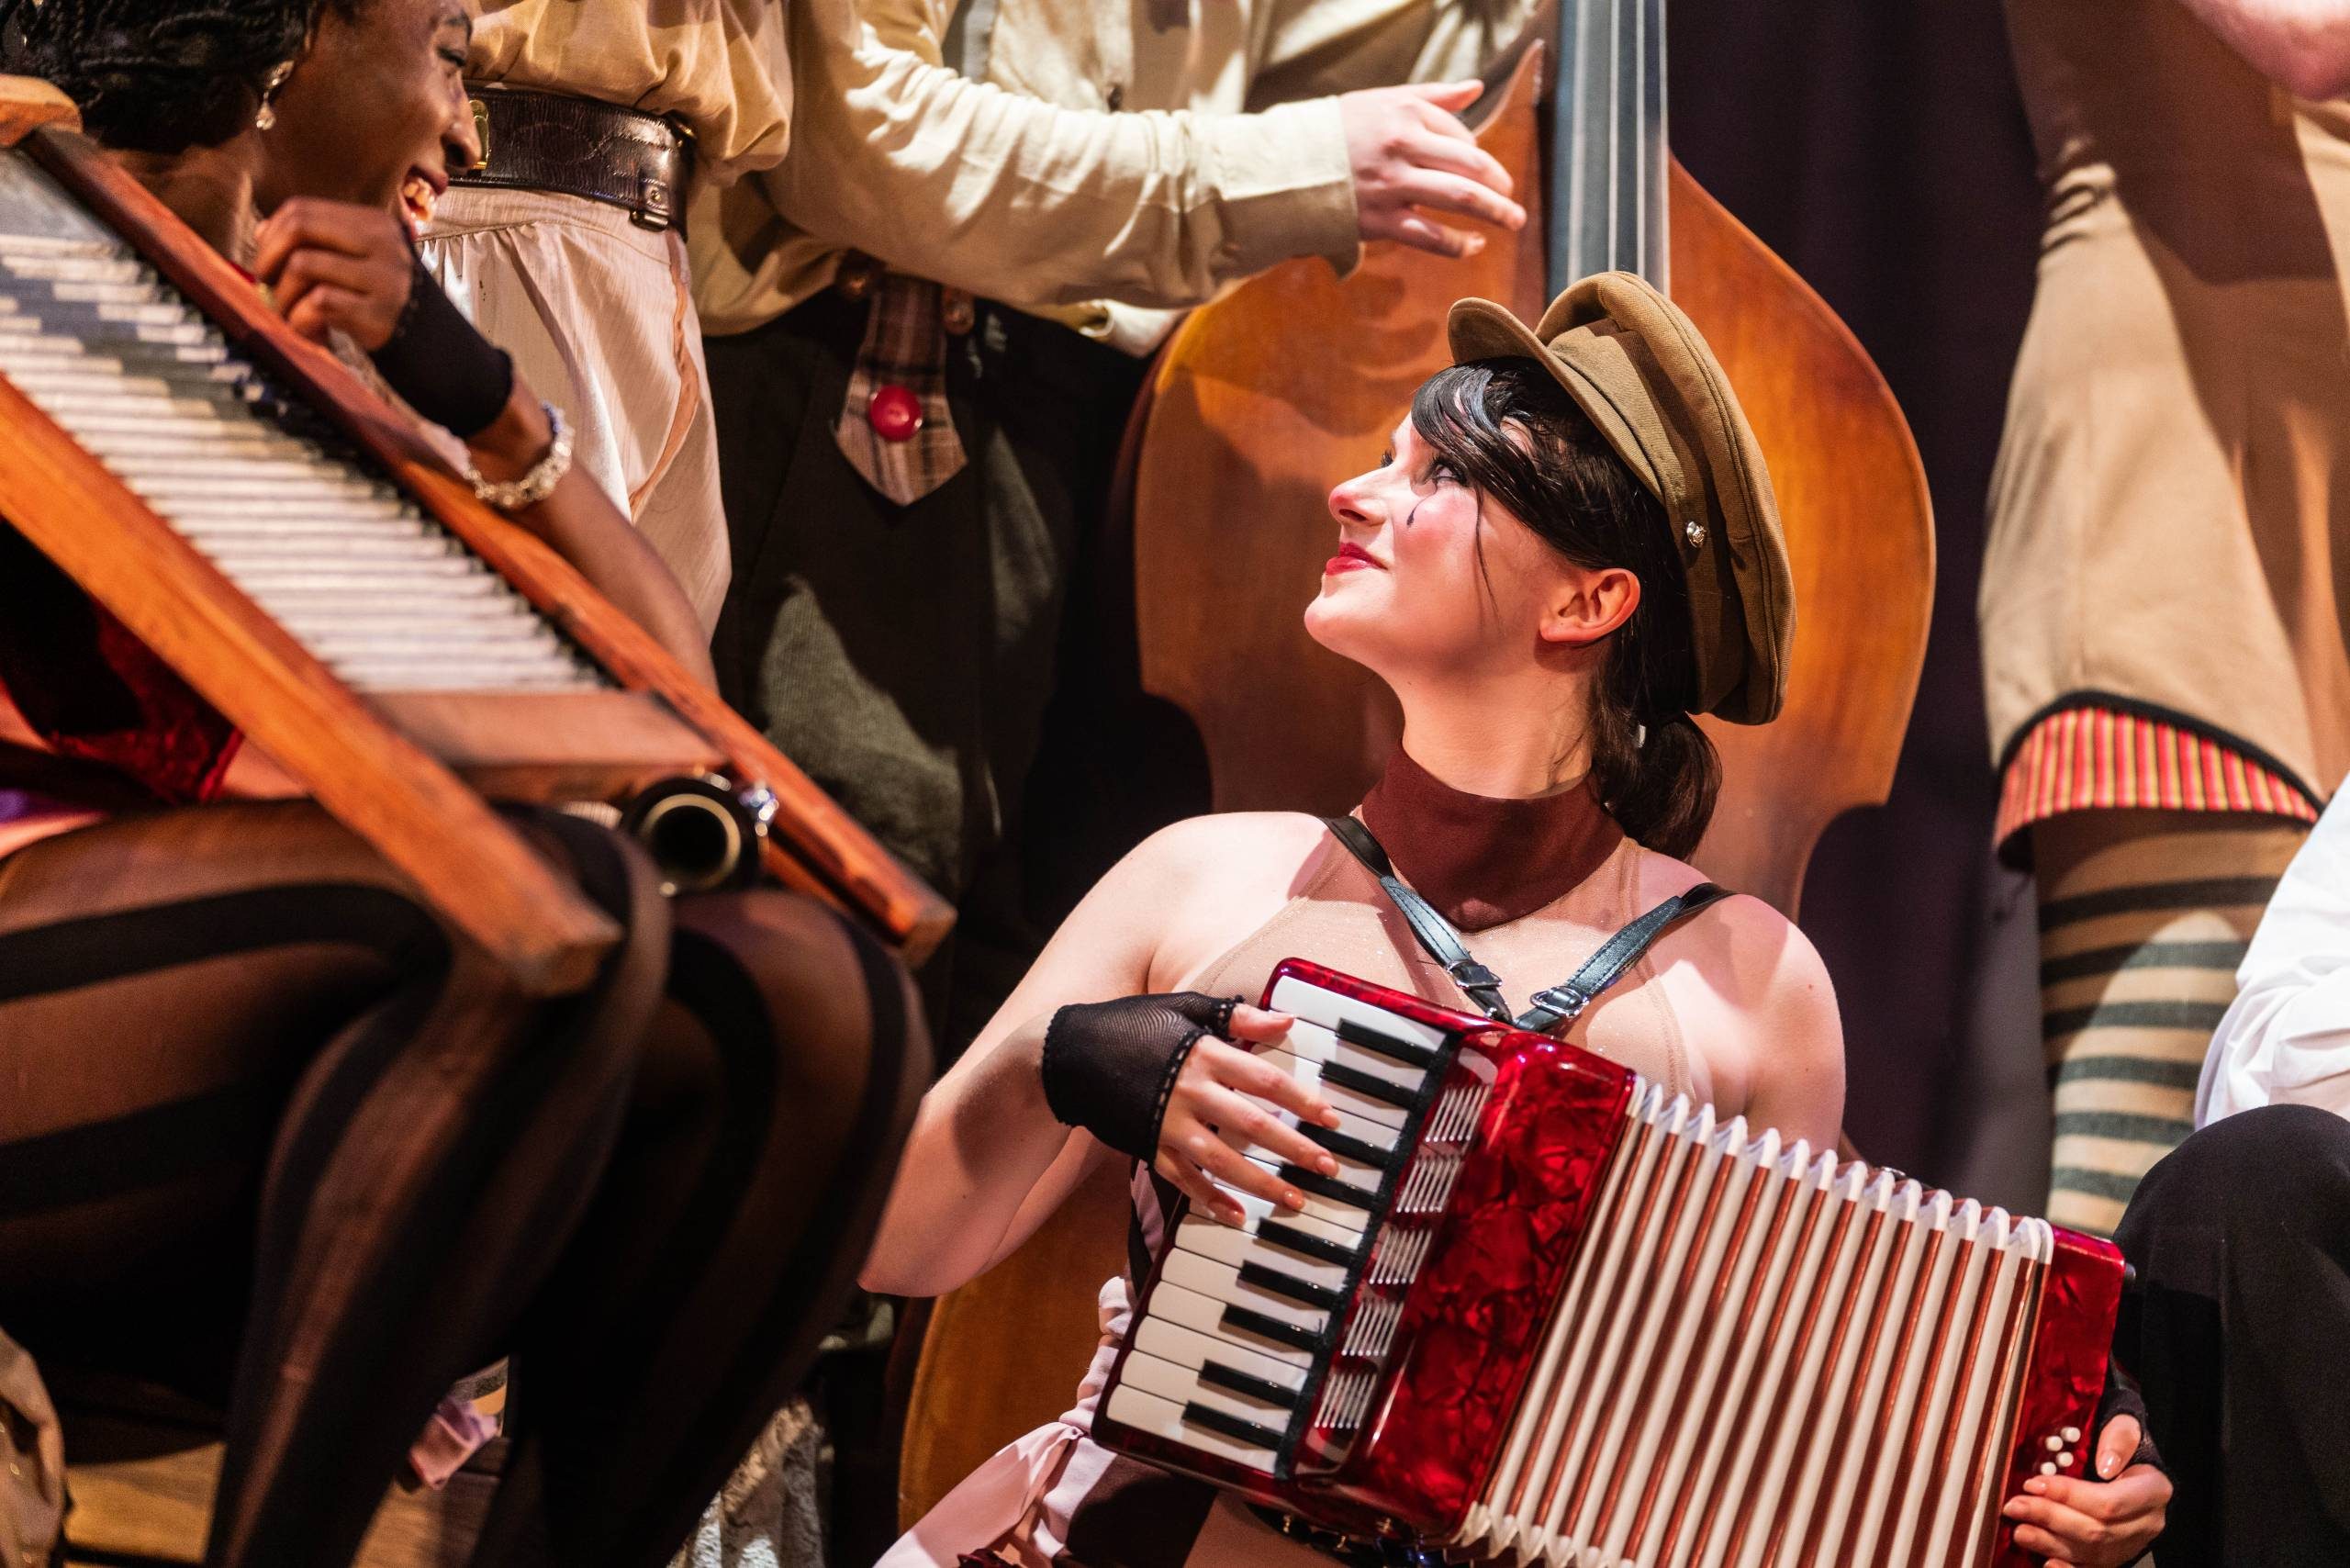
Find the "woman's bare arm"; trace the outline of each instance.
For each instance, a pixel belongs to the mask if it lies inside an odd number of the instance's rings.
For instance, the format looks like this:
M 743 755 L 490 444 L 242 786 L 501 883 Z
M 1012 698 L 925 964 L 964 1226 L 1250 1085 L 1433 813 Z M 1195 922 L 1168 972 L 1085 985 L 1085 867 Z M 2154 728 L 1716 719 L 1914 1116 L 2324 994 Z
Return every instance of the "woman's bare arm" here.
M 257 230 L 253 271 L 273 291 L 273 301 L 297 331 L 324 344 L 338 331 L 371 353 L 383 348 L 398 327 L 416 275 L 414 256 L 400 220 L 385 211 L 337 202 L 300 197 L 282 204 Z M 538 535 L 703 683 L 715 683 L 705 634 L 696 613 L 665 565 L 600 488 L 576 467 L 565 475 L 545 499 L 513 515 L 516 522 Z M 464 442 L 475 464 L 492 482 L 508 482 L 527 474 L 550 452 L 554 434 L 543 403 L 518 373 L 498 418 Z
M 1236 936 L 1258 924 L 1290 898 L 1301 860 L 1323 836 L 1315 819 L 1280 813 L 1237 813 L 1194 818 L 1159 832 L 1127 857 L 1086 897 L 970 1051 L 924 1099 L 864 1279 L 869 1289 L 901 1294 L 940 1294 L 975 1277 L 1023 1243 L 1113 1149 L 1057 1122 L 1046 1101 L 1041 1071 L 1045 1030 L 1063 1006 L 1140 996 L 1156 1005 L 1184 1000 L 1168 995 L 1192 984 Z M 1307 1200 L 1287 1179 L 1244 1156 L 1249 1148 L 1335 1176 L 1336 1160 L 1283 1116 L 1336 1126 L 1338 1117 L 1320 1095 L 1251 1053 L 1285 1036 L 1292 1020 L 1234 1000 L 1220 1037 L 1187 1036 L 1175 1077 L 1160 1103 L 1151 1169 L 1205 1212 L 1237 1224 L 1242 1193 L 1295 1211 Z M 1071 1023 L 1068 1048 L 1090 1049 L 1100 1014 Z
M 1087 895 L 972 1047 L 923 1100 L 862 1278 L 867 1288 L 887 1294 L 940 1294 L 975 1277 L 1020 1244 L 1076 1188 L 1097 1159 L 1112 1158 L 1095 1140 L 1056 1121 L 1046 1105 L 1039 1072 L 1045 1026 L 1059 1006 L 1140 993 L 1149 989 L 1156 939 L 1165 908 L 1197 862 L 1183 848 L 1196 824 L 1184 823 L 1153 836 L 1125 857 Z
M 1753 1002 L 1754 1047 L 1761 1055 L 1751 1076 L 1752 1090 L 1745 1112 L 1751 1126 L 1775 1127 L 1785 1139 L 1806 1138 L 1817 1151 L 1836 1148 L 1841 1128 L 1845 1097 L 1845 1055 L 1839 1010 L 1824 964 L 1807 938 L 1788 924 L 1789 942 L 1784 949 L 1767 991 Z
M 1651 960 L 1681 1022 L 1687 1046 L 1703 1056 L 1716 1106 L 1724 1115 L 1743 1114 L 1751 1128 L 1775 1127 L 1785 1140 L 1807 1139 L 1815 1149 L 1834 1148 L 1840 1137 L 1844 1100 L 1844 1043 L 1831 981 L 1817 951 L 1799 929 L 1765 902 L 1742 897 L 1724 901 L 1678 926 L 1658 943 Z
M 2301 98 L 2318 100 L 2338 97 L 2350 91 L 2350 0 L 2180 0 L 2183 4 L 2257 71 Z
M 715 677 L 699 618 L 663 561 L 597 484 L 576 466 L 565 475 L 545 500 L 514 514 L 514 521 L 542 538 L 607 599 L 653 637 L 697 679 L 714 688 Z M 518 373 L 509 402 L 498 420 L 465 443 L 485 477 L 494 482 L 509 481 L 528 472 L 548 452 L 553 434 L 542 404 Z

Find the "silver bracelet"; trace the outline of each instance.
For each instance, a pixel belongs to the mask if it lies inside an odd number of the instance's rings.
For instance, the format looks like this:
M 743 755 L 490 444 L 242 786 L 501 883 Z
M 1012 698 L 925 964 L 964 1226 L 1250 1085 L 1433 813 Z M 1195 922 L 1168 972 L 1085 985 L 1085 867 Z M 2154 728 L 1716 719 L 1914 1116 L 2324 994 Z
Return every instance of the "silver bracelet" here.
M 491 482 L 483 476 L 468 453 L 462 473 L 479 500 L 503 513 L 514 513 L 543 501 L 572 465 L 573 436 L 560 410 L 549 402 L 541 404 L 551 427 L 549 449 L 529 471 L 511 481 Z

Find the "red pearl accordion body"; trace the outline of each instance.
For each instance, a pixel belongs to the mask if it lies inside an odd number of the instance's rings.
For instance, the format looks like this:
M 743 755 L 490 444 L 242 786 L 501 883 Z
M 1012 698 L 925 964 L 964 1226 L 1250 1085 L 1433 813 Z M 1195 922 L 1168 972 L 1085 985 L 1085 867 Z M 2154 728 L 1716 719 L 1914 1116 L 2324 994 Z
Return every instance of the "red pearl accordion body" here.
M 1185 1247 L 1237 1257 L 1234 1239 L 1174 1224 L 1104 1394 L 1094 1433 L 1104 1445 L 1215 1483 L 1327 1529 L 1438 1548 L 1454 1560 L 1583 1564 L 2023 1564 L 1998 1509 L 2035 1472 L 2083 1474 L 2122 1276 L 2111 1245 L 1951 1197 L 1902 1177 L 1721 1121 L 1591 1053 L 1292 959 L 1269 980 L 1264 1002 L 1317 1026 L 1342 1014 L 1440 1046 L 1372 1199 L 1364 1197 L 1360 1247 L 1345 1271 L 1325 1327 L 1313 1335 L 1226 1305 L 1222 1324 L 1202 1321 L 1200 1297 L 1165 1277 L 1203 1278 Z M 1195 1399 L 1170 1403 L 1165 1316 L 1186 1300 L 1193 1357 L 1279 1372 L 1281 1388 L 1212 1367 Z M 1244 1285 L 1225 1301 L 1275 1305 Z

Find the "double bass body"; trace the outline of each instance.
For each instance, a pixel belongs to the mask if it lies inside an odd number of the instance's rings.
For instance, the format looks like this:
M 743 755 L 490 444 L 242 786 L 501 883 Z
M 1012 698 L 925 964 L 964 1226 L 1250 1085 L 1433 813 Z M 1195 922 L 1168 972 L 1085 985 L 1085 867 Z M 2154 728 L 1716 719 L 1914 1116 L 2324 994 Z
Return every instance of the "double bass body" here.
M 1457 297 L 1482 294 L 1535 319 L 1552 290 L 1542 129 L 1546 48 L 1534 47 L 1488 95 L 1478 140 L 1511 172 L 1530 219 L 1518 236 L 1490 232 L 1483 253 L 1456 263 L 1393 246 L 1374 247 L 1344 280 L 1317 260 L 1287 263 L 1192 316 L 1168 345 L 1138 412 L 1134 522 L 1144 685 L 1192 717 L 1211 761 L 1215 809 L 1347 810 L 1374 778 L 1400 722 L 1376 681 L 1311 642 L 1299 613 L 1329 543 L 1324 498 L 1332 476 L 1367 467 L 1418 382 L 1445 364 L 1444 314 Z M 1840 811 L 1885 799 L 1915 692 L 1931 599 L 1933 541 L 1925 477 L 1905 420 L 1873 362 L 1818 297 L 1675 163 L 1664 174 L 1672 296 L 1700 327 L 1735 385 L 1764 451 L 1785 520 L 1800 610 L 1786 710 L 1771 726 L 1707 725 L 1724 758 L 1725 785 L 1714 828 L 1695 859 L 1708 875 L 1794 912 L 1804 866 L 1820 832 Z

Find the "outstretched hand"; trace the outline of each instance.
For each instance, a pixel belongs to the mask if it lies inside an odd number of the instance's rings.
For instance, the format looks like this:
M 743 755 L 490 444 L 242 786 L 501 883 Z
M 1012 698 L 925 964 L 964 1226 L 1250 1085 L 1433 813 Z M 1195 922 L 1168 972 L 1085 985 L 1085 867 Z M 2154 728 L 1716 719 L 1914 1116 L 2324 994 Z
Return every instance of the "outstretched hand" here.
M 1477 145 L 1472 133 L 1457 116 L 1479 96 L 1482 84 L 1473 81 L 1364 89 L 1342 95 L 1338 101 L 1358 205 L 1359 232 L 1363 240 L 1392 240 L 1443 256 L 1460 258 L 1477 254 L 1486 243 L 1483 235 L 1437 222 L 1427 211 L 1456 213 L 1515 232 L 1526 223 L 1525 209 L 1511 197 L 1513 180 L 1498 161 Z
M 1239 1148 L 1254 1145 L 1279 1160 L 1331 1175 L 1338 1170 L 1335 1158 L 1249 1096 L 1325 1127 L 1337 1127 L 1338 1115 L 1318 1094 L 1239 1046 L 1209 1036 L 1197 1041 L 1179 1073 L 1165 1111 L 1154 1170 L 1191 1198 L 1195 1206 L 1231 1225 L 1242 1223 L 1246 1211 L 1217 1182 L 1293 1211 L 1304 1206 L 1304 1195 L 1278 1175 L 1244 1157 Z M 1232 1011 L 1230 1040 L 1268 1045 L 1284 1037 L 1294 1021 L 1287 1015 L 1241 1004 Z
M 338 330 L 367 352 L 381 349 L 391 338 L 407 306 L 415 275 L 416 258 L 402 221 L 387 211 L 348 203 L 297 196 L 282 204 L 257 230 L 253 272 L 269 289 L 275 308 L 296 331 L 323 344 Z
M 2098 1439 L 2092 1473 L 2102 1479 L 2033 1476 L 2024 1484 L 2024 1494 L 2007 1502 L 2003 1514 L 2016 1524 L 2014 1544 L 2053 1563 L 2077 1564 L 2091 1568 L 2119 1568 L 2135 1562 L 2161 1535 L 2173 1489 L 2167 1476 L 2153 1465 L 2129 1463 L 2143 1439 L 2139 1419 L 2126 1413 L 2109 1420 Z

